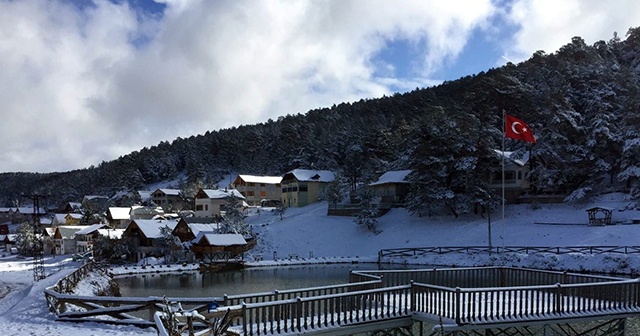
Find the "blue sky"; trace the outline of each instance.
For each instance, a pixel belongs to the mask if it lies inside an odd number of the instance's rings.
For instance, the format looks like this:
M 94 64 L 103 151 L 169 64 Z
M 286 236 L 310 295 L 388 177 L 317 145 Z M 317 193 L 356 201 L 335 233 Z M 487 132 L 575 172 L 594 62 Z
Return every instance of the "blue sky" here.
M 623 39 L 628 29 L 639 25 L 640 7 L 635 0 L 600 1 L 596 0 L 432 0 L 389 1 L 385 0 L 269 1 L 247 0 L 48 0 L 0 1 L 0 118 L 0 172 L 25 171 L 39 172 L 66 171 L 95 165 L 146 147 L 223 128 L 256 123 L 317 108 L 423 88 L 504 65 L 509 60 L 515 63 L 528 59 L 537 49 L 552 53 L 579 35 L 589 44 L 610 39 L 616 31 Z

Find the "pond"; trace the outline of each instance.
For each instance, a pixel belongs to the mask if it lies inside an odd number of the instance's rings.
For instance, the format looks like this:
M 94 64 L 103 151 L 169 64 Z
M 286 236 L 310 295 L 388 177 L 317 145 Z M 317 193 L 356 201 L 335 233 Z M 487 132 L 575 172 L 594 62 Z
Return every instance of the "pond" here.
M 120 289 L 122 296 L 129 297 L 159 296 L 176 297 L 220 297 L 224 295 L 242 294 L 322 286 L 337 284 L 348 283 L 350 270 L 366 270 L 379 269 L 377 264 L 318 264 L 301 266 L 247 268 L 243 270 L 215 272 L 196 272 L 145 274 L 119 277 L 114 278 Z

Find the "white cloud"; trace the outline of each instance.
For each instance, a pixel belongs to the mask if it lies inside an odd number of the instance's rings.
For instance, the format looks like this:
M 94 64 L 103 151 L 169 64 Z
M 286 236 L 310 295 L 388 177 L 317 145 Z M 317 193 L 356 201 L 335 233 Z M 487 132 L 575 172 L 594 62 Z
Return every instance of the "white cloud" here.
M 407 1 L 390 3 L 385 1 L 337 1 L 315 2 L 283 1 L 194 1 L 168 0 L 164 15 L 160 18 L 144 16 L 130 6 L 101 0 L 80 9 L 66 1 L 0 1 L 0 66 L 3 70 L 0 82 L 1 115 L 0 140 L 4 145 L 0 155 L 0 171 L 52 171 L 82 168 L 163 141 L 227 127 L 260 122 L 286 114 L 304 113 L 313 108 L 389 94 L 396 88 L 411 88 L 434 84 L 428 75 L 447 58 L 454 58 L 460 53 L 471 30 L 481 24 L 492 11 L 490 1 Z M 409 79 L 376 77 L 372 58 L 392 39 L 405 39 L 424 49 L 421 76 Z
M 640 15 L 640 3 L 633 0 L 620 0 L 613 2 L 594 0 L 565 0 L 561 1 L 545 0 L 516 0 L 508 12 L 509 19 L 520 28 L 508 45 L 506 57 L 520 61 L 527 59 L 537 50 L 542 50 L 549 54 L 557 51 L 560 47 L 569 43 L 574 36 L 581 36 L 587 44 L 592 44 L 600 40 L 608 40 L 612 38 L 615 31 L 623 40 L 629 28 L 638 26 L 637 19 Z

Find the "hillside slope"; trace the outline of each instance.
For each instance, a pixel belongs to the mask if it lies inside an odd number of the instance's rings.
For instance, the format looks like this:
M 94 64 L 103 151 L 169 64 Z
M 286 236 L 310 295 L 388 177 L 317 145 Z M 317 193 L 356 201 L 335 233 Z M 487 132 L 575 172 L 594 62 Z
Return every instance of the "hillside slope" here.
M 321 202 L 301 208 L 288 208 L 283 220 L 267 211 L 249 216 L 247 221 L 258 236 L 259 242 L 255 249 L 251 251 L 252 255 L 261 254 L 265 259 L 284 258 L 294 255 L 304 258 L 314 257 L 318 258 L 349 257 L 359 260 L 376 260 L 379 249 L 436 246 L 488 246 L 488 220 L 477 215 L 468 215 L 455 219 L 451 216 L 419 217 L 412 215 L 404 209 L 393 209 L 379 219 L 378 227 L 382 232 L 376 235 L 356 225 L 352 218 L 327 216 L 327 203 Z M 506 206 L 504 221 L 501 212 L 492 214 L 492 246 L 639 246 L 640 226 L 629 224 L 633 218 L 640 218 L 640 211 L 633 209 L 622 193 L 604 195 L 586 204 L 558 204 L 540 205 L 538 209 L 528 204 Z M 613 226 L 588 226 L 588 217 L 585 209 L 593 206 L 613 208 Z M 566 265 L 556 264 L 559 268 L 582 269 L 610 272 L 617 265 L 605 265 L 601 255 L 587 262 L 583 257 L 571 261 Z M 461 255 L 444 255 L 428 260 L 412 260 L 417 263 L 436 263 L 464 265 L 509 262 L 482 258 L 466 261 L 460 261 Z M 616 263 L 627 263 L 623 272 L 627 272 L 640 269 L 640 255 L 627 255 L 625 260 L 616 259 Z M 519 266 L 539 266 L 520 262 Z M 552 258 L 558 263 L 562 256 Z

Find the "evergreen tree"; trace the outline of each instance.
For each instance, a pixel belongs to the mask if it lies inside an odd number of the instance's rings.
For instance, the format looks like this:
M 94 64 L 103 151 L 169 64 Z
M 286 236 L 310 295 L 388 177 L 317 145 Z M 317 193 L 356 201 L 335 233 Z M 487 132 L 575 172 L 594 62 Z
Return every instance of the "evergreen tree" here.
M 380 197 L 375 196 L 372 189 L 368 188 L 361 188 L 358 193 L 357 199 L 358 197 L 360 211 L 359 211 L 354 220 L 356 224 L 375 234 L 379 234 L 381 232 L 377 228 L 379 213 L 379 209 Z
M 244 215 L 242 212 L 242 200 L 238 197 L 232 194 L 228 198 L 227 196 L 226 201 L 227 202 L 224 206 L 224 214 L 222 217 L 221 233 L 232 233 L 246 235 L 251 233 L 248 226 L 244 221 Z
M 40 241 L 36 234 L 34 230 L 34 225 L 28 222 L 23 222 L 18 228 L 16 236 L 16 247 L 20 255 L 26 256 L 30 256 L 39 248 Z

